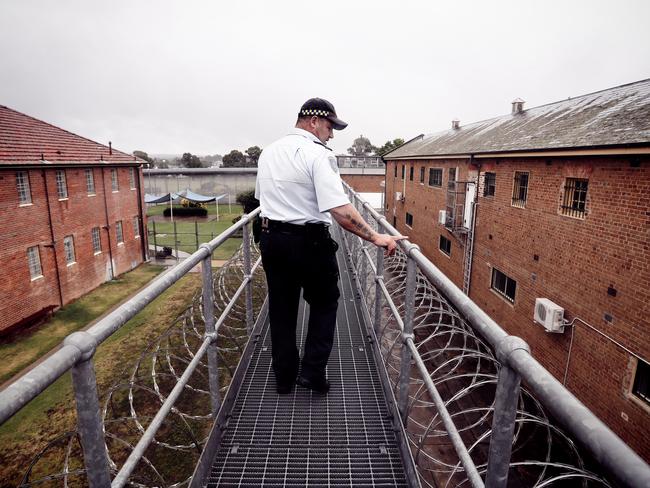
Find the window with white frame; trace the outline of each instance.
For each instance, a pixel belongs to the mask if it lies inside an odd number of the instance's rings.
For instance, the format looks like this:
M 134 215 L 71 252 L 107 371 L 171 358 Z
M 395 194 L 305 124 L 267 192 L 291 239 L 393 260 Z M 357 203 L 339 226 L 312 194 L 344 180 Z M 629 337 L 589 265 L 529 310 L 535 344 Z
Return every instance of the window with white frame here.
M 136 189 L 136 183 L 135 172 L 135 168 L 131 167 L 129 173 L 129 177 L 130 189 Z
M 425 167 L 423 166 L 421 167 L 420 168 L 420 183 L 422 183 L 423 185 L 425 178 Z
M 68 198 L 67 184 L 65 170 L 56 170 L 56 180 L 57 194 L 59 199 L 64 199 Z
M 133 222 L 134 236 L 135 238 L 139 238 L 140 236 L 139 222 L 139 218 L 140 217 L 137 216 L 133 217 Z
M 64 245 L 64 250 L 66 262 L 68 265 L 72 264 L 76 261 L 75 257 L 75 253 L 74 242 L 73 236 L 66 236 L 63 241 Z
M 118 173 L 116 168 L 112 168 L 111 171 L 111 183 L 112 191 L 115 192 L 119 191 Z
M 119 244 L 124 242 L 123 233 L 123 228 L 122 221 L 117 221 L 116 224 L 116 235 L 117 243 Z
M 413 225 L 413 215 L 407 212 L 406 211 L 405 222 L 407 226 L 412 227 Z
M 529 173 L 525 172 L 515 171 L 514 178 L 513 190 L 512 199 L 512 206 L 524 208 L 527 200 L 527 196 L 529 179 Z
M 33 280 L 42 276 L 42 270 L 39 250 L 38 246 L 34 246 L 27 249 L 28 264 L 30 272 L 31 279 Z
M 93 169 L 91 168 L 86 168 L 85 171 L 86 182 L 87 190 L 87 194 L 90 195 L 95 195 L 95 187 Z
M 586 206 L 586 197 L 588 189 L 588 179 L 568 178 L 567 177 L 564 188 L 563 202 L 561 206 L 561 213 L 572 217 L 581 218 L 585 218 Z
M 91 233 L 93 249 L 93 250 L 95 254 L 101 253 L 102 249 L 101 248 L 101 241 L 100 228 L 98 227 L 93 227 Z
M 490 172 L 485 172 L 484 177 L 484 181 L 483 196 L 485 197 L 494 196 L 496 187 L 496 173 Z
M 509 301 L 514 302 L 515 298 L 517 282 L 509 277 L 507 275 L 493 267 L 492 272 L 491 288 L 501 295 Z
M 439 244 L 439 249 L 445 254 L 449 256 L 450 256 L 451 252 L 451 240 L 442 235 L 440 235 Z
M 19 200 L 20 204 L 23 205 L 29 204 L 32 202 L 31 197 L 31 192 L 30 188 L 28 172 L 26 171 L 17 171 L 16 174 L 16 183 Z
M 632 393 L 650 405 L 650 364 L 641 359 L 637 359 L 637 365 L 632 388 Z
M 430 168 L 429 171 L 429 179 L 428 184 L 429 186 L 440 187 L 442 186 L 442 169 L 440 168 Z

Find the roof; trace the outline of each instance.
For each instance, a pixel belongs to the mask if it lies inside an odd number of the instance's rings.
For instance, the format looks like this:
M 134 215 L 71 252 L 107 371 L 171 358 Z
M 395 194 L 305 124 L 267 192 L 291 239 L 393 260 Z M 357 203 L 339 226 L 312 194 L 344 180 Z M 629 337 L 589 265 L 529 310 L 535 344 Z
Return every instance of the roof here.
M 383 156 L 385 160 L 414 157 L 544 150 L 636 145 L 650 143 L 650 79 L 636 82 L 525 110 L 521 113 L 505 115 L 436 133 L 416 138 Z
M 109 147 L 72 133 L 4 106 L 0 105 L 0 165 L 13 163 L 28 164 L 42 164 L 43 160 L 52 163 L 96 163 L 100 161 L 107 162 L 136 162 L 136 157 L 113 149 L 109 151 Z

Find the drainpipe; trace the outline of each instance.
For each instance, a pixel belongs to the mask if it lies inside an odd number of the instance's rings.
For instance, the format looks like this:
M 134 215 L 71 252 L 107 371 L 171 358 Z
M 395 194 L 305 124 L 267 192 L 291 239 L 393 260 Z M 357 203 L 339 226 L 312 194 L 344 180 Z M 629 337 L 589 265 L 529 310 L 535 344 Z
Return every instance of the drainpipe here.
M 105 171 L 105 168 L 101 168 L 102 184 L 103 192 L 104 196 L 105 212 L 106 224 L 104 227 L 107 233 L 108 241 L 108 250 L 109 258 L 111 269 L 111 279 L 115 279 L 115 270 L 113 264 L 112 248 L 110 232 L 110 227 L 108 209 L 106 191 L 105 179 L 104 175 Z
M 478 207 L 478 203 L 479 186 L 478 184 L 480 176 L 480 163 L 476 163 L 473 154 L 470 154 L 469 165 L 472 166 L 477 166 L 478 177 L 476 183 L 476 190 L 472 204 L 472 216 L 470 224 L 470 237 L 469 242 L 466 243 L 469 247 L 467 267 L 468 265 L 468 277 L 466 285 L 466 290 L 464 290 L 468 297 L 470 296 L 472 273 L 473 254 L 475 237 L 475 229 Z
M 64 305 L 63 294 L 59 270 L 54 231 L 52 218 L 51 213 L 49 193 L 47 185 L 46 171 L 47 170 L 43 169 L 41 170 L 43 179 L 48 215 L 48 219 L 51 237 L 51 245 L 46 245 L 45 247 L 51 247 L 53 251 L 54 262 L 55 266 L 56 275 L 58 292 L 59 293 L 60 305 L 62 308 Z
M 135 168 L 136 176 L 136 183 L 138 204 L 139 220 L 138 224 L 140 228 L 141 243 L 141 247 L 143 262 L 148 262 L 148 240 L 148 235 L 145 230 L 146 228 L 144 224 L 144 216 L 142 202 L 141 175 L 139 167 Z

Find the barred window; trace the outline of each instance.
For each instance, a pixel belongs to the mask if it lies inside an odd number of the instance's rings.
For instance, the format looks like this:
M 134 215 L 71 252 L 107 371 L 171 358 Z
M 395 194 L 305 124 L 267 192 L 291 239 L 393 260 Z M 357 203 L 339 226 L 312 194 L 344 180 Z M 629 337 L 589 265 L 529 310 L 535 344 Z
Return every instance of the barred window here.
M 64 199 L 68 198 L 67 186 L 65 170 L 56 170 L 56 183 L 58 198 L 60 199 Z
M 94 177 L 93 171 L 91 168 L 87 168 L 86 170 L 85 168 L 85 173 L 87 189 L 87 194 L 89 195 L 93 195 L 95 194 L 95 190 Z
M 524 208 L 526 203 L 528 189 L 529 173 L 527 172 L 523 172 L 515 171 L 512 201 L 513 206 Z
M 31 194 L 28 174 L 27 171 L 17 171 L 16 174 L 16 184 L 19 197 L 19 201 L 21 205 L 28 204 L 32 202 L 31 198 Z
M 122 221 L 117 221 L 116 224 L 116 239 L 118 244 L 122 243 L 124 242 Z
M 97 254 L 101 252 L 101 240 L 100 231 L 99 227 L 94 227 L 91 232 L 93 249 L 94 253 Z
M 643 400 L 650 405 L 650 364 L 640 359 L 638 359 L 637 367 L 633 384 L 632 393 Z
M 506 275 L 497 269 L 493 267 L 492 272 L 491 288 L 498 292 L 501 295 L 511 302 L 514 302 L 515 298 L 516 288 L 516 281 Z
M 452 187 L 454 182 L 456 181 L 456 168 L 449 168 L 448 181 L 448 186 Z
M 413 225 L 413 215 L 407 212 L 406 213 L 405 221 L 407 226 L 412 227 Z
M 484 183 L 483 196 L 486 197 L 495 195 L 496 181 L 496 174 L 492 172 L 485 172 L 484 175 Z
M 38 246 L 34 246 L 27 249 L 28 265 L 29 266 L 30 274 L 32 280 L 42 276 L 42 270 L 39 250 Z
M 73 236 L 66 236 L 63 241 L 64 245 L 65 258 L 67 264 L 72 264 L 76 261 L 75 256 L 74 241 Z
M 449 239 L 442 235 L 440 235 L 439 244 L 439 249 L 445 254 L 449 256 L 450 256 L 451 252 L 451 242 Z
M 135 189 L 136 187 L 135 170 L 136 169 L 132 167 L 128 169 L 130 169 L 129 176 L 130 189 Z
M 430 168 L 429 171 L 429 183 L 428 181 L 429 186 L 433 186 L 440 187 L 442 186 L 442 169 L 438 168 Z
M 423 165 L 420 169 L 420 183 L 424 183 L 425 177 L 425 168 Z
M 410 166 L 409 175 L 409 180 L 412 181 L 413 181 L 414 175 L 414 166 L 412 165 Z
M 585 217 L 586 198 L 588 187 L 588 179 L 567 178 L 564 188 L 563 202 L 561 206 L 561 213 L 572 217 L 583 218 Z
M 134 237 L 137 238 L 140 236 L 139 222 L 139 218 L 138 216 L 134 216 L 133 219 Z
M 116 192 L 119 191 L 118 173 L 116 168 L 112 168 L 111 171 L 111 181 L 112 191 Z
M 397 164 L 395 164 L 394 169 L 394 178 L 397 178 L 397 174 L 398 170 Z
M 401 178 L 402 180 L 405 179 L 405 165 L 402 165 L 401 170 Z

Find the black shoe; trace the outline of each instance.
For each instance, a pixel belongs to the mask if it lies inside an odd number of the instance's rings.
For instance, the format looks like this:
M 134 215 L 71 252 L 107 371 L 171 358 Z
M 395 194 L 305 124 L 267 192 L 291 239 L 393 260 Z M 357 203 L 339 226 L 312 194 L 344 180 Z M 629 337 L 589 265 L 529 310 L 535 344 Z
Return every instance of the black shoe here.
M 312 380 L 299 376 L 296 381 L 296 384 L 303 387 L 314 391 L 318 393 L 324 394 L 328 393 L 330 388 L 330 384 L 328 380 L 324 378 L 319 380 Z
M 283 395 L 291 393 L 293 389 L 294 385 L 293 383 L 283 384 L 285 383 L 277 384 L 276 385 L 276 389 L 277 393 Z

